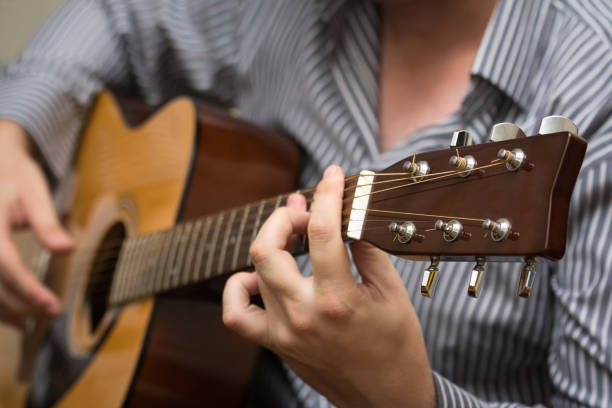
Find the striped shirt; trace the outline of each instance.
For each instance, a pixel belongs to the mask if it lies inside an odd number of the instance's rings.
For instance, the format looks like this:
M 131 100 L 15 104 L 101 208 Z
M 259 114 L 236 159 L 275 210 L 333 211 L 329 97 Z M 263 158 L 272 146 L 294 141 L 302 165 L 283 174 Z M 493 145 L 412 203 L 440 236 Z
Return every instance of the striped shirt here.
M 302 175 L 302 184 L 313 185 L 327 165 L 337 162 L 350 174 L 364 168 L 378 170 L 415 152 L 447 147 L 453 129 L 468 129 L 477 143 L 485 141 L 493 123 L 514 122 L 530 134 L 536 133 L 542 117 L 557 113 L 574 119 L 589 145 L 572 201 L 566 254 L 562 262 L 537 264 L 537 282 L 529 301 L 514 296 L 521 265 L 508 263 L 488 264 L 482 295 L 477 299 L 466 297 L 466 282 L 473 263 L 442 264 L 436 297 L 429 299 L 420 297 L 419 284 L 425 263 L 394 259 L 421 321 L 440 407 L 537 405 L 602 407 L 612 405 L 612 253 L 609 249 L 612 239 L 612 8 L 608 0 L 502 0 L 493 14 L 472 67 L 471 86 L 459 110 L 436 125 L 418 130 L 393 150 L 381 154 L 378 147 L 379 12 L 374 3 L 363 0 L 239 1 L 139 0 L 70 0 L 55 13 L 16 62 L 0 70 L 0 116 L 20 122 L 38 145 L 52 174 L 60 178 L 66 171 L 87 109 L 96 93 L 104 87 L 135 89 L 153 106 L 176 95 L 187 94 L 239 108 L 245 119 L 291 133 L 304 149 L 308 159 Z M 308 407 L 327 407 L 330 403 L 289 371 L 290 380 L 299 399 Z M 307 256 L 298 260 L 304 273 L 311 273 Z

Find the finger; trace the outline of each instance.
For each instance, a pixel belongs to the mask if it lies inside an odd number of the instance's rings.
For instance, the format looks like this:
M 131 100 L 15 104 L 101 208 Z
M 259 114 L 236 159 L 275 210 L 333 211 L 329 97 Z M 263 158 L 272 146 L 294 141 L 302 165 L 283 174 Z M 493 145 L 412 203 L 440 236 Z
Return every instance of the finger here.
M 259 232 L 249 251 L 251 258 L 256 269 L 266 284 L 275 290 L 292 297 L 297 293 L 302 278 L 292 255 L 286 249 L 292 235 L 305 233 L 310 215 L 302 209 L 282 207 L 275 211 L 266 221 Z
M 5 287 L 18 298 L 32 307 L 39 313 L 53 316 L 58 314 L 61 309 L 60 303 L 53 293 L 38 281 L 34 277 L 27 269 L 23 263 L 15 246 L 11 239 L 10 230 L 6 217 L 0 214 L 0 280 Z
M 348 255 L 341 236 L 341 218 L 344 183 L 343 171 L 337 166 L 330 166 L 325 172 L 323 179 L 317 186 L 311 208 L 311 217 L 308 227 L 309 249 L 315 283 L 320 284 L 328 283 L 339 284 L 354 284 L 354 279 L 350 271 Z
M 53 206 L 50 193 L 39 168 L 34 165 L 27 170 L 31 172 L 30 180 L 31 184 L 23 192 L 22 203 L 25 209 L 30 226 L 44 245 L 51 250 L 59 251 L 71 249 L 74 245 L 73 240 L 60 224 Z
M 354 263 L 365 285 L 374 286 L 381 294 L 393 293 L 399 288 L 404 291 L 404 286 L 399 274 L 386 253 L 370 244 L 363 241 L 358 241 L 351 243 L 350 248 Z
M 307 206 L 306 199 L 303 195 L 295 193 L 288 196 L 286 207 L 301 209 L 305 211 Z M 291 253 L 296 247 L 298 239 L 300 235 L 294 233 L 288 238 L 288 242 L 285 249 Z
M 250 297 L 259 293 L 257 282 L 257 275 L 253 272 L 242 272 L 233 275 L 226 283 L 223 294 L 223 321 L 226 326 L 242 336 L 263 346 L 267 346 L 268 328 L 266 313 L 263 309 L 256 305 L 250 304 Z
M 0 283 L 0 309 L 6 309 L 11 312 L 22 316 L 35 314 L 39 311 L 29 304 L 18 298 L 10 291 L 6 289 L 2 283 Z

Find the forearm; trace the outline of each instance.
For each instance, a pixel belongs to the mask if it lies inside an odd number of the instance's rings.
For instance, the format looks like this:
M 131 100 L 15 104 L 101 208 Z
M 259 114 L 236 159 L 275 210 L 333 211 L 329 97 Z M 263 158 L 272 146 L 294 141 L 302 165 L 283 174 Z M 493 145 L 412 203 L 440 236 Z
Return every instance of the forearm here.
M 54 176 L 61 177 L 67 168 L 87 109 L 95 94 L 106 84 L 124 85 L 130 76 L 124 51 L 111 21 L 111 17 L 102 2 L 86 1 L 71 1 L 63 5 L 44 25 L 38 34 L 16 62 L 0 70 L 0 119 L 7 119 L 20 125 L 30 136 L 42 155 Z

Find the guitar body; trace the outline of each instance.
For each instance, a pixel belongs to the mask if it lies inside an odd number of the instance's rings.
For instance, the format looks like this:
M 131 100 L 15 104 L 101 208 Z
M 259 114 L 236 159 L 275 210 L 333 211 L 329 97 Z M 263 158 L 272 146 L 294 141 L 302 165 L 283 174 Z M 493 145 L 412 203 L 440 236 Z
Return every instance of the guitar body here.
M 92 285 L 103 276 L 97 267 L 116 245 L 116 241 L 169 228 L 177 222 L 286 191 L 296 187 L 298 152 L 287 139 L 266 133 L 210 110 L 200 110 L 187 98 L 176 99 L 135 128 L 127 125 L 117 103 L 109 93 L 101 93 L 83 135 L 77 159 L 74 196 L 67 224 L 77 243 L 77 251 L 53 260 L 47 283 L 60 295 L 65 312 L 44 331 L 45 323 L 38 323 L 39 330 L 24 343 L 22 370 L 32 371 L 27 389 L 27 406 L 38 407 L 199 406 L 239 406 L 255 355 L 255 347 L 224 328 L 218 302 L 223 282 L 217 279 L 186 291 L 178 291 L 112 308 L 103 308 L 96 297 L 99 288 L 107 295 L 108 287 Z M 2 407 L 25 405 L 26 387 L 11 388 L 4 381 L 13 376 L 19 354 L 14 335 L 0 338 L 4 361 L 0 368 L 3 391 L 0 396 Z

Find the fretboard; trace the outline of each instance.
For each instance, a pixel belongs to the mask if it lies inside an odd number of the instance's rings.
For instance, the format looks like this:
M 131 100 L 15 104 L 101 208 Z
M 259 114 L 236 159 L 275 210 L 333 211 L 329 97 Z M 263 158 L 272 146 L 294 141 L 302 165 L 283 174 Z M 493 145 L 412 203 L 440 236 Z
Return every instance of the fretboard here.
M 109 300 L 111 304 L 123 303 L 199 282 L 225 274 L 243 270 L 251 269 L 253 265 L 249 255 L 249 249 L 264 221 L 279 207 L 286 204 L 288 195 L 281 195 L 274 198 L 253 203 L 179 224 L 172 228 L 144 236 L 129 238 L 123 244 L 115 272 Z M 293 252 L 296 255 L 307 251 L 307 237 L 301 236 Z

